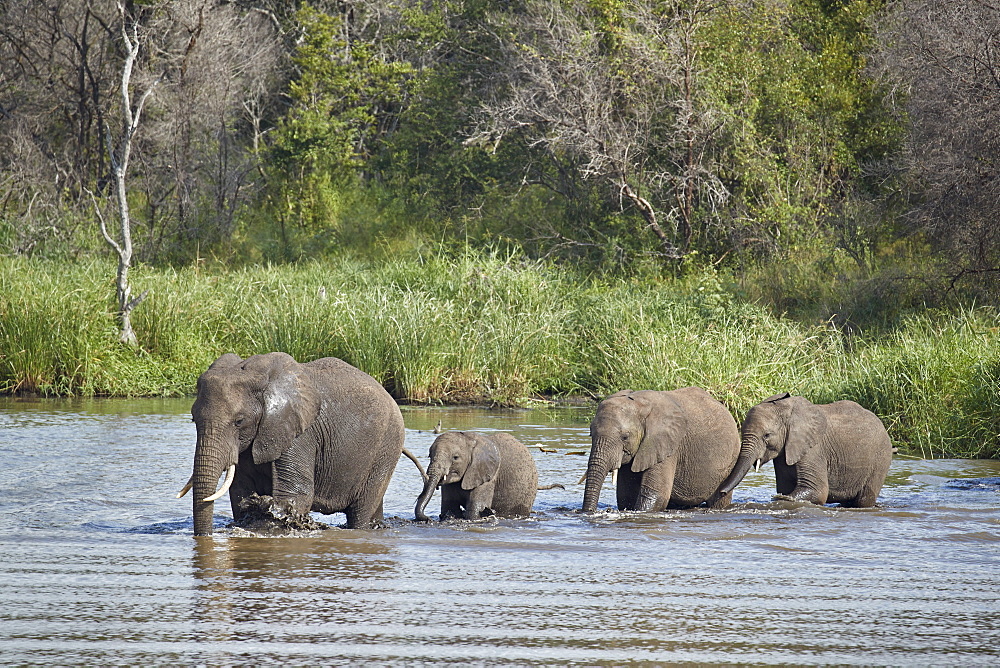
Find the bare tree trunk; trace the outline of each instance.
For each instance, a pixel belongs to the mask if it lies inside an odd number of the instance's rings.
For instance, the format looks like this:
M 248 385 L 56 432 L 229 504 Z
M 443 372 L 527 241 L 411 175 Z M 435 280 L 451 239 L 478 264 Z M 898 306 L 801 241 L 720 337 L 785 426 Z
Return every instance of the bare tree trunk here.
M 680 259 L 683 255 L 680 250 L 670 239 L 658 222 L 655 208 L 649 201 L 634 191 L 628 183 L 623 181 L 621 188 L 621 194 L 635 205 L 640 212 L 650 229 L 659 240 L 665 256 L 671 259 Z
M 130 89 L 132 72 L 140 47 L 137 22 L 133 21 L 130 26 L 122 2 L 117 3 L 120 19 L 121 35 L 125 50 L 121 81 L 122 131 L 116 148 L 110 129 L 106 129 L 107 148 L 111 163 L 120 226 L 117 240 L 110 235 L 103 217 L 99 215 L 101 232 L 108 244 L 116 251 L 118 258 L 117 280 L 116 285 L 121 342 L 133 346 L 138 344 L 130 319 L 131 311 L 148 295 L 148 290 L 133 299 L 128 277 L 133 255 L 130 215 L 127 196 L 126 179 L 133 138 L 138 127 L 142 111 L 157 82 L 156 80 L 144 91 L 133 109 Z

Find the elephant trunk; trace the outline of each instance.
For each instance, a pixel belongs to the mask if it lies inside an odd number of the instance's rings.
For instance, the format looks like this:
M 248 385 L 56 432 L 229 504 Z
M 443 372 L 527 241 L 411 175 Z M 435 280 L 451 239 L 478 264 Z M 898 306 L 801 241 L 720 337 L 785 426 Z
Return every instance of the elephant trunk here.
M 740 454 L 731 472 L 721 485 L 718 492 L 721 495 L 727 494 L 738 485 L 753 466 L 758 466 L 764 450 L 763 442 L 753 436 L 745 436 L 742 440 Z
M 194 535 L 211 535 L 213 531 L 214 500 L 217 496 L 217 487 L 220 475 L 225 471 L 227 472 L 227 483 L 232 484 L 232 471 L 227 471 L 235 462 L 230 463 L 224 455 L 225 449 L 221 444 L 222 439 L 215 437 L 209 433 L 198 437 L 194 461 L 194 471 L 192 476 Z
M 584 496 L 582 508 L 583 512 L 595 512 L 604 481 L 610 470 L 616 470 L 621 464 L 621 451 L 607 439 L 595 438 L 591 449 L 586 476 Z M 618 450 L 616 459 L 614 455 L 616 449 Z
M 422 491 L 416 502 L 414 513 L 416 521 L 427 522 L 431 521 L 429 517 L 425 514 L 426 507 L 443 477 L 443 473 L 429 471 Z

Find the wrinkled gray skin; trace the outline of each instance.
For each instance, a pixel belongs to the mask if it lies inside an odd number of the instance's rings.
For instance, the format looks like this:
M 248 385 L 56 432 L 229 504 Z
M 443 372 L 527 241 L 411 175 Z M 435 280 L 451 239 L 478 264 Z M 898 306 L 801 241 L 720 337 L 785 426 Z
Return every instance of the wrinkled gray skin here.
M 415 507 L 415 516 L 418 521 L 430 521 L 424 511 L 437 486 L 441 488 L 441 521 L 452 518 L 473 520 L 491 514 L 503 517 L 529 516 L 538 486 L 537 470 L 532 455 L 522 443 L 507 433 L 447 432 L 437 437 L 430 449 L 426 483 Z
M 737 463 L 721 489 L 731 492 L 742 480 L 750 468 L 773 460 L 778 496 L 817 504 L 838 503 L 846 507 L 870 507 L 874 505 L 883 484 L 891 462 L 892 448 L 886 429 L 877 416 L 853 401 L 841 401 L 817 406 L 801 396 L 791 396 L 786 393 L 771 397 L 751 409 L 742 425 L 741 452 Z
M 667 508 L 687 508 L 706 504 L 714 508 L 725 508 L 731 500 L 731 493 L 719 493 L 719 487 L 736 462 L 739 451 L 739 434 L 735 420 L 724 405 L 700 388 L 690 387 L 671 391 L 622 391 L 612 395 L 601 402 L 591 423 L 592 444 L 585 481 L 585 490 L 582 508 L 584 512 L 595 512 L 603 483 L 608 473 L 617 469 L 617 503 L 620 510 L 661 511 Z
M 213 502 L 202 501 L 214 493 L 220 477 L 232 463 L 237 467 L 229 493 L 235 519 L 240 521 L 240 501 L 252 493 L 274 497 L 275 504 L 290 514 L 345 512 L 348 528 L 368 528 L 382 524 L 382 499 L 403 447 L 404 429 L 400 409 L 382 386 L 367 374 L 336 358 L 323 358 L 301 365 L 284 352 L 252 356 L 245 360 L 233 354 L 222 355 L 199 377 L 192 415 L 197 428 L 193 483 L 194 534 L 212 534 Z

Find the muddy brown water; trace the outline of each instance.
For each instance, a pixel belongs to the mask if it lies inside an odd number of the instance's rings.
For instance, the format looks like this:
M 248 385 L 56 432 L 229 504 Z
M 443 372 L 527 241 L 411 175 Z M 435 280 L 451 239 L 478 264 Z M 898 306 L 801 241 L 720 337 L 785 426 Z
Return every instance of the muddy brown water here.
M 575 484 L 586 465 L 587 436 L 592 407 L 501 412 L 482 409 L 404 409 L 408 447 L 425 460 L 437 420 L 452 429 L 502 430 L 556 452 L 533 450 L 543 483 L 560 482 L 567 488 L 539 492 L 530 519 L 423 525 L 411 522 L 421 480 L 410 462 L 401 458 L 384 503 L 389 528 L 375 531 L 330 530 L 297 536 L 260 537 L 227 527 L 228 497 L 216 504 L 217 535 L 193 538 L 190 500 L 173 498 L 190 473 L 194 439 L 189 400 L 0 400 L 0 663 L 12 664 L 105 665 L 589 665 L 726 663 L 772 665 L 998 665 L 1000 653 L 1000 461 L 895 459 L 877 508 L 862 511 L 774 502 L 773 469 L 767 465 L 737 488 L 732 509 L 676 511 L 647 515 L 617 513 L 609 479 L 598 514 L 579 514 L 583 486 Z M 314 516 L 336 526 L 344 516 Z

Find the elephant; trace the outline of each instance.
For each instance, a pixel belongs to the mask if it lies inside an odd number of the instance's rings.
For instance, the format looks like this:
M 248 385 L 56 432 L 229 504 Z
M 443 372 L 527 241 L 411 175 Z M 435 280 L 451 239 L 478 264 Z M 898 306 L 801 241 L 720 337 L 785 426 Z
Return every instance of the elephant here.
M 527 447 L 508 433 L 485 433 L 458 431 L 449 431 L 438 436 L 430 447 L 427 479 L 415 505 L 415 516 L 418 521 L 429 521 L 425 509 L 437 486 L 441 488 L 441 521 L 451 518 L 474 520 L 491 514 L 501 517 L 529 516 L 538 486 L 538 475 L 534 460 Z
M 726 407 L 701 388 L 688 387 L 669 391 L 645 390 L 623 390 L 604 399 L 598 406 L 590 427 L 592 445 L 588 461 L 582 511 L 595 512 L 603 483 L 608 473 L 617 471 L 616 501 L 620 510 L 659 511 L 669 508 L 689 508 L 705 504 L 713 508 L 725 508 L 729 503 L 732 495 L 719 493 L 719 487 L 735 463 L 739 452 L 739 433 L 735 420 Z
M 870 507 L 874 505 L 889 469 L 892 456 L 891 440 L 881 420 L 873 413 L 854 402 L 845 400 L 827 404 L 814 404 L 804 397 L 784 393 L 772 396 L 750 409 L 741 428 L 741 449 L 738 461 L 722 486 L 723 491 L 731 492 L 742 480 L 752 466 L 758 469 L 761 464 L 773 460 L 778 497 L 820 504 L 838 503 L 845 507 Z
M 192 413 L 197 432 L 193 474 L 178 498 L 193 487 L 194 534 L 211 535 L 214 502 L 228 490 L 236 522 L 241 519 L 241 505 L 254 494 L 272 497 L 274 505 L 291 516 L 317 511 L 326 514 L 345 512 L 347 528 L 371 528 L 382 524 L 384 495 L 400 455 L 404 450 L 404 426 L 400 409 L 386 390 L 373 378 L 338 358 L 324 358 L 301 364 L 284 352 L 272 352 L 243 359 L 231 352 L 220 356 L 199 378 Z M 227 473 L 222 487 L 215 490 L 221 473 Z

